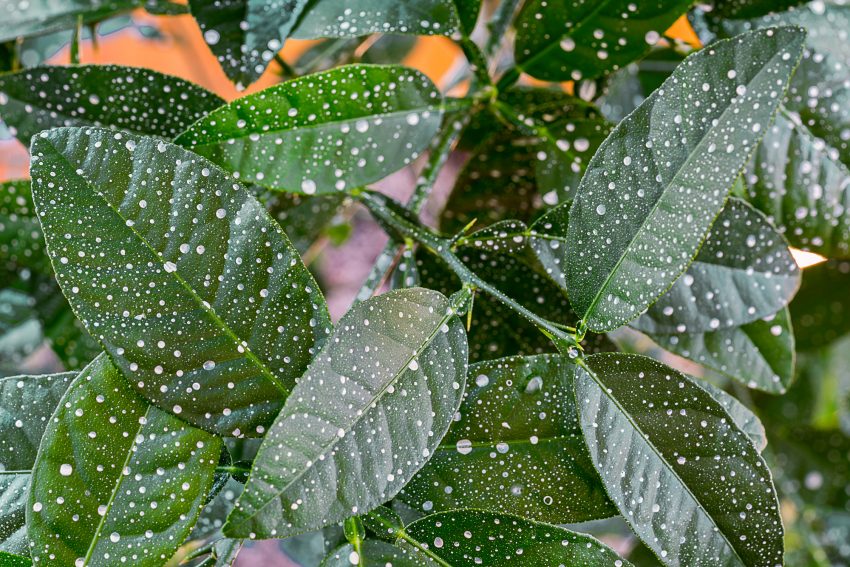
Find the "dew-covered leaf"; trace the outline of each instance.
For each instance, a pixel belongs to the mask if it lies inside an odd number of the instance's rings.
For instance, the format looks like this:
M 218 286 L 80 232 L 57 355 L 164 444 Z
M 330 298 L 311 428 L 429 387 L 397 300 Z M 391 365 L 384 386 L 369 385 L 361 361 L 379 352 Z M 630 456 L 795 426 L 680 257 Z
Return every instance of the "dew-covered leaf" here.
M 767 438 L 764 426 L 756 415 L 746 406 L 737 399 L 723 390 L 707 382 L 694 379 L 693 383 L 705 390 L 724 408 L 737 426 L 750 440 L 759 453 L 763 452 L 767 444 Z
M 441 565 L 463 566 L 470 565 L 532 565 L 539 567 L 581 566 L 586 567 L 626 567 L 630 564 L 622 559 L 613 551 L 591 536 L 574 532 L 554 525 L 539 523 L 511 515 L 475 510 L 456 510 L 429 515 L 410 524 L 405 530 L 407 534 L 406 541 L 414 540 L 419 547 L 427 549 L 427 554 L 442 561 Z
M 621 67 L 641 57 L 660 39 L 662 34 L 692 5 L 691 0 L 601 0 L 597 2 L 586 2 L 582 0 L 532 0 L 524 4 L 516 22 L 517 36 L 514 54 L 518 68 L 536 78 L 551 81 L 562 81 L 594 78 Z
M 110 65 L 80 65 L 76 66 L 42 66 L 0 76 L 0 117 L 20 141 L 28 145 L 35 134 L 43 130 L 56 127 L 93 125 L 120 129 L 138 133 L 173 138 L 197 120 L 224 103 L 221 98 L 199 86 L 179 78 L 140 68 Z
M 436 291 L 414 288 L 390 292 L 358 304 L 343 317 L 326 346 L 298 382 L 260 448 L 247 485 L 224 529 L 230 537 L 285 537 L 338 522 L 354 514 L 362 514 L 392 498 L 432 456 L 459 406 L 464 388 L 467 366 L 467 345 L 463 327 L 448 299 Z
M 404 522 L 397 512 L 386 506 L 378 506 L 367 514 L 362 516 L 361 519 L 365 527 L 373 533 L 378 538 L 391 542 L 395 542 L 399 533 L 404 527 Z
M 412 162 L 430 142 L 441 123 L 443 112 L 441 95 L 429 79 L 416 70 L 397 66 L 352 65 L 286 82 L 242 98 L 216 110 L 192 126 L 177 138 L 178 143 L 231 171 L 236 171 L 243 180 L 276 189 L 309 194 L 342 191 L 376 181 Z
M 337 214 L 345 199 L 345 195 L 339 194 L 328 194 L 308 196 L 274 191 L 268 191 L 269 194 L 259 197 L 272 217 L 280 223 L 295 248 L 303 255 L 309 248 L 322 234 L 326 232 Z
M 576 373 L 576 394 L 581 424 L 592 459 L 607 488 L 608 493 L 636 534 L 668 565 L 739 565 L 772 567 L 783 562 L 783 528 L 777 498 L 767 466 L 752 443 L 719 402 L 684 375 L 642 355 L 600 354 L 590 356 Z
M 13 372 L 17 365 L 38 348 L 43 341 L 41 327 L 36 317 L 33 298 L 15 289 L 0 289 L 0 373 L 7 372 Z
M 74 565 L 78 567 L 129 562 L 138 565 L 160 566 L 171 557 L 188 534 L 201 508 L 212 482 L 222 445 L 220 439 L 187 424 L 147 403 L 134 392 L 106 355 L 101 355 L 79 375 L 65 394 L 49 423 L 33 471 L 27 509 L 27 527 L 33 560 L 41 564 Z
M 850 262 L 842 261 L 830 261 L 804 269 L 802 284 L 799 291 L 790 305 L 791 317 L 795 331 L 797 349 L 802 351 L 811 350 L 826 346 L 850 332 L 850 294 L 846 293 L 850 286 Z
M 0 183 L 0 274 L 12 274 L 26 268 L 44 272 L 50 270 L 49 263 L 44 252 L 44 245 L 41 231 L 32 200 L 30 182 L 25 179 Z M 4 78 L 0 74 L 0 82 Z
M 353 37 L 379 33 L 426 35 L 452 35 L 458 32 L 471 33 L 478 15 L 481 0 L 372 0 L 358 3 L 355 10 L 349 0 L 312 0 L 291 35 L 299 39 L 312 39 L 322 37 Z
M 282 230 L 257 201 L 216 166 L 182 148 L 158 139 L 89 128 L 63 128 L 35 137 L 33 145 L 33 193 L 59 284 L 88 330 L 98 339 L 133 386 L 152 403 L 202 428 L 224 435 L 258 435 L 264 432 L 329 331 L 327 309 L 321 292 Z
M 27 554 L 25 525 L 26 503 L 31 471 L 35 462 L 39 444 L 51 416 L 76 373 L 32 376 L 16 376 L 0 379 L 0 550 L 23 554 Z
M 714 0 L 712 3 L 713 7 L 712 16 L 717 16 L 723 18 L 753 18 L 763 16 L 772 12 L 781 12 L 806 2 L 806 0 Z
M 574 364 L 565 357 L 557 355 L 503 358 L 469 366 L 467 393 L 456 418 L 431 460 L 400 493 L 400 498 L 413 507 L 426 513 L 465 508 L 476 508 L 559 524 L 574 523 L 615 515 L 617 511 L 608 498 L 588 454 L 578 422 L 573 391 Z
M 671 285 L 692 260 L 740 171 L 770 123 L 801 52 L 805 34 L 799 28 L 780 28 L 748 33 L 729 40 L 718 42 L 687 58 L 658 90 L 617 126 L 592 159 L 571 209 L 567 245 L 567 288 L 576 311 L 582 315 L 591 330 L 610 330 L 634 319 Z
M 631 323 L 634 328 L 652 334 L 703 333 L 737 327 L 769 316 L 786 306 L 800 285 L 800 272 L 784 238 L 772 227 L 764 215 L 739 199 L 730 199 L 716 220 L 693 262 L 672 287 L 640 317 Z
M 33 564 L 30 559 L 26 557 L 9 553 L 4 551 L 0 551 L 0 563 L 5 567 L 29 567 Z
M 773 315 L 741 326 L 705 332 L 658 334 L 654 333 L 649 336 L 664 349 L 700 364 L 753 388 L 776 394 L 784 393 L 793 379 L 795 362 L 794 358 L 795 340 L 787 307 Z
M 72 28 L 76 25 L 78 18 L 82 18 L 84 23 L 95 22 L 140 7 L 144 4 L 144 0 L 29 0 L 25 1 L 13 0 L 0 0 L 0 8 L 4 16 L 0 23 L 0 42 L 33 35 L 37 35 Z
M 847 214 L 850 209 L 850 169 L 840 160 L 837 150 L 827 145 L 802 124 L 798 115 L 780 110 L 772 127 L 768 131 L 743 176 L 746 198 L 757 208 L 765 213 L 793 246 L 833 258 L 850 258 L 850 221 Z
M 350 567 L 354 566 L 365 567 L 423 567 L 439 565 L 415 548 L 402 548 L 380 540 L 365 540 L 360 546 L 359 554 L 351 543 L 347 543 L 331 552 L 322 562 L 320 567 Z
M 202 32 L 205 41 L 217 58 L 226 75 L 239 86 L 246 87 L 258 79 L 274 57 L 281 49 L 308 2 L 303 0 L 189 0 L 190 9 Z

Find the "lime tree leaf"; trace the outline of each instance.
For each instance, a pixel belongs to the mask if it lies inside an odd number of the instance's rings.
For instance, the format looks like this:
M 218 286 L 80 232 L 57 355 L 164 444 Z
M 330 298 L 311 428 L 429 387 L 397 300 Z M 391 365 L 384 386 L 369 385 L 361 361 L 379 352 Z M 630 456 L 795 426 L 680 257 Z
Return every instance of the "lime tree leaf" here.
M 34 301 L 30 296 L 15 289 L 0 289 L 0 373 L 5 372 L 18 373 L 13 371 L 19 364 L 39 347 L 43 341 L 41 327 L 36 317 L 34 306 Z
M 5 552 L 6 551 L 0 551 L 0 563 L 6 567 L 28 567 L 32 565 L 31 560 L 26 557 Z
M 651 338 L 663 348 L 700 364 L 753 388 L 776 394 L 784 393 L 793 379 L 795 362 L 795 340 L 787 307 L 772 316 L 739 326 L 709 332 L 650 334 Z
M 778 28 L 745 34 L 730 40 L 717 42 L 687 58 L 641 106 L 618 125 L 593 157 L 571 208 L 567 245 L 567 286 L 573 306 L 592 330 L 611 330 L 634 319 L 674 282 L 693 258 L 740 171 L 772 120 L 787 82 L 800 55 L 805 34 L 797 28 Z
M 303 255 L 310 247 L 329 227 L 339 211 L 345 199 L 345 195 L 339 194 L 328 194 L 309 196 L 297 194 L 272 191 L 268 191 L 268 194 L 260 196 L 270 215 L 282 225 L 296 250 Z
M 16 376 L 0 379 L 0 550 L 23 554 L 28 554 L 25 526 L 26 504 L 31 472 L 42 436 L 52 414 L 76 373 L 63 373 L 50 375 L 30 376 Z
M 576 373 L 576 394 L 581 424 L 592 459 L 605 484 L 608 493 L 636 534 L 666 565 L 734 565 L 771 566 L 783 563 L 783 529 L 776 495 L 769 470 L 753 444 L 720 403 L 684 375 L 647 357 L 617 353 L 590 355 Z
M 308 194 L 336 192 L 361 186 L 378 180 L 410 163 L 427 147 L 441 123 L 443 112 L 441 95 L 431 81 L 418 71 L 398 66 L 351 65 L 286 82 L 237 100 L 213 112 L 193 125 L 175 141 L 230 171 L 238 172 L 241 179 L 271 188 Z
M 416 549 L 405 549 L 380 540 L 367 540 L 361 543 L 359 553 L 352 544 L 347 543 L 333 551 L 322 561 L 320 567 L 350 567 L 354 565 L 362 567 L 385 567 L 389 565 L 393 567 L 426 567 L 438 564 Z
M 850 222 L 846 213 L 850 208 L 850 169 L 840 161 L 837 150 L 828 146 L 800 122 L 799 116 L 783 109 L 778 113 L 774 124 L 768 131 L 743 176 L 746 188 L 746 198 L 757 208 L 765 213 L 793 246 L 833 258 L 850 258 Z
M 220 97 L 188 81 L 146 69 L 111 65 L 80 65 L 76 66 L 41 66 L 10 74 L 0 75 L 0 117 L 20 141 L 28 145 L 35 133 L 55 127 L 92 125 L 116 128 L 133 132 L 172 138 L 183 131 L 194 122 L 224 103 Z
M 399 531 L 404 529 L 404 523 L 401 517 L 393 510 L 385 506 L 379 506 L 360 518 L 365 526 L 379 538 L 392 542 L 396 541 Z
M 633 327 L 651 334 L 698 333 L 733 328 L 769 316 L 786 306 L 800 285 L 800 271 L 788 247 L 787 241 L 772 227 L 764 215 L 746 203 L 737 199 L 730 199 L 716 220 L 697 255 L 686 271 L 673 285 L 646 313 L 632 323 Z
M 557 355 L 504 358 L 472 365 L 469 370 L 467 392 L 456 419 L 432 458 L 401 492 L 399 497 L 413 507 L 426 513 L 465 508 L 477 508 L 560 524 L 573 523 L 615 515 L 617 511 L 609 500 L 589 457 L 578 422 L 573 391 L 574 364 L 568 358 Z
M 139 565 L 160 566 L 171 557 L 188 534 L 201 509 L 211 483 L 223 444 L 217 437 L 190 426 L 149 404 L 137 395 L 106 355 L 101 355 L 79 375 L 65 394 L 49 423 L 33 471 L 27 509 L 27 527 L 33 559 L 38 563 L 84 566 L 129 561 Z
M 308 1 L 301 0 L 189 0 L 190 9 L 202 32 L 206 42 L 218 59 L 226 75 L 242 89 L 258 79 L 275 55 L 280 51 Z
M 718 16 L 722 18 L 753 18 L 763 16 L 772 12 L 781 12 L 804 3 L 806 0 L 714 0 L 713 5 L 712 16 Z
M 147 400 L 195 425 L 223 435 L 262 435 L 330 329 L 327 308 L 321 292 L 282 230 L 257 201 L 216 166 L 182 148 L 158 139 L 92 128 L 62 128 L 35 137 L 33 145 L 33 193 L 59 284 L 88 330 L 97 338 L 129 381 Z M 109 170 L 99 165 L 109 160 Z
M 737 426 L 750 440 L 759 453 L 763 452 L 767 445 L 767 437 L 764 426 L 756 415 L 746 406 L 734 397 L 723 390 L 705 381 L 694 380 L 693 383 L 705 390 L 724 408 Z
M 410 524 L 402 537 L 410 545 L 424 551 L 433 558 L 437 558 L 441 565 L 533 565 L 541 567 L 577 566 L 596 567 L 625 567 L 630 565 L 613 551 L 592 537 L 549 524 L 539 523 L 511 515 L 475 510 L 457 510 L 429 515 Z
M 850 332 L 850 297 L 846 292 L 850 283 L 850 262 L 842 261 L 828 261 L 805 269 L 802 284 L 799 292 L 790 306 L 791 317 L 796 334 L 797 349 L 803 351 L 816 349 L 830 344 Z
M 144 0 L 31 0 L 24 2 L 13 0 L 2 0 L 0 3 L 4 16 L 0 24 L 0 42 L 11 40 L 20 37 L 43 34 L 55 31 L 72 28 L 76 25 L 78 18 L 82 18 L 84 23 L 99 21 L 123 12 L 127 12 L 144 4 Z
M 535 78 L 552 81 L 562 81 L 594 78 L 619 68 L 643 56 L 660 39 L 662 34 L 693 4 L 690 0 L 601 0 L 597 2 L 586 2 L 578 0 L 533 0 L 524 4 L 516 22 L 517 36 L 514 55 L 517 67 Z
M 49 262 L 44 252 L 44 245 L 41 231 L 32 200 L 30 182 L 25 179 L 0 183 L 0 259 L 0 273 L 7 273 L 9 278 L 24 268 L 32 269 L 43 272 L 50 272 Z M 0 82 L 4 78 L 0 74 Z
M 355 10 L 348 0 L 311 0 L 291 36 L 300 39 L 313 39 L 323 37 L 354 37 L 377 33 L 386 33 L 424 35 L 452 35 L 458 32 L 470 34 L 475 24 L 480 6 L 480 0 L 375 0 L 359 3 Z
M 230 537 L 284 537 L 326 526 L 352 515 L 365 513 L 396 495 L 433 454 L 459 406 L 463 394 L 467 364 L 467 347 L 464 329 L 448 299 L 433 290 L 414 288 L 390 292 L 358 304 L 342 318 L 329 342 L 297 384 L 260 448 L 244 491 L 223 531 Z

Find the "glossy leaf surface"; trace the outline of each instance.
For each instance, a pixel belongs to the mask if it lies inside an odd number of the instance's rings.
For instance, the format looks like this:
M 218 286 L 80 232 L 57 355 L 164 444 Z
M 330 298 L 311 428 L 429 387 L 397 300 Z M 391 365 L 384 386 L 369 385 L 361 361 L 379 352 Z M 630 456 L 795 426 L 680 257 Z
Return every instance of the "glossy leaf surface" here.
M 410 524 L 405 530 L 409 536 L 428 550 L 429 554 L 437 557 L 450 566 L 483 565 L 533 565 L 541 567 L 553 567 L 579 565 L 587 567 L 623 567 L 629 565 L 609 548 L 592 537 L 552 525 L 534 522 L 510 515 L 472 510 L 457 510 L 427 516 Z
M 342 319 L 327 345 L 300 380 L 266 437 L 255 460 L 249 481 L 226 525 L 225 534 L 231 537 L 285 537 L 340 521 L 353 514 L 362 514 L 393 497 L 433 454 L 459 406 L 463 394 L 467 364 L 467 346 L 463 326 L 442 294 L 429 290 L 414 288 L 387 293 L 354 306 Z
M 405 549 L 380 540 L 367 540 L 362 543 L 359 554 L 351 543 L 347 543 L 333 551 L 325 558 L 319 567 L 351 567 L 355 565 L 362 567 L 385 567 L 389 564 L 393 567 L 423 567 L 437 564 L 416 549 Z
M 784 238 L 772 227 L 764 215 L 740 200 L 730 199 L 720 213 L 694 260 L 685 272 L 673 285 L 646 313 L 632 323 L 633 327 L 651 334 L 702 333 L 737 327 L 771 315 L 786 306 L 800 285 L 800 272 Z
M 723 203 L 739 171 L 769 125 L 802 50 L 805 34 L 797 28 L 780 28 L 750 33 L 712 45 L 686 59 L 655 93 L 615 128 L 591 161 L 571 208 L 567 247 L 567 288 L 576 311 L 585 318 L 590 330 L 611 330 L 633 319 L 667 289 L 691 261 Z
M 81 65 L 77 66 L 42 66 L 0 76 L 0 116 L 22 143 L 29 144 L 32 136 L 43 130 L 63 126 L 103 126 L 172 139 L 197 120 L 224 103 L 221 98 L 199 86 L 179 78 L 140 68 L 110 65 Z
M 557 81 L 591 79 L 621 67 L 639 58 L 652 47 L 671 24 L 691 6 L 691 0 L 601 0 L 597 2 L 588 2 L 581 0 L 534 0 L 525 3 L 516 23 L 517 33 L 515 58 L 520 69 L 538 79 Z
M 132 391 L 124 378 L 104 354 L 81 372 L 66 393 L 49 424 L 34 467 L 27 509 L 27 531 L 32 542 L 31 553 L 36 563 L 84 566 L 116 561 L 159 567 L 172 556 L 189 531 L 202 507 L 211 483 L 222 445 L 219 439 L 189 425 L 149 404 Z
M 750 440 L 759 453 L 763 452 L 768 442 L 764 426 L 755 414 L 745 405 L 732 395 L 706 381 L 694 380 L 693 383 L 708 392 L 727 412 L 737 426 Z
M 139 7 L 143 4 L 143 0 L 31 0 L 24 2 L 13 0 L 1 0 L 0 5 L 5 16 L 0 23 L 0 42 L 20 37 L 43 34 L 59 30 L 74 28 L 79 17 L 86 23 L 106 18 Z
M 33 192 L 58 281 L 82 322 L 101 343 L 128 379 L 148 400 L 197 426 L 225 435 L 258 435 L 265 431 L 330 328 L 322 293 L 283 232 L 260 204 L 220 169 L 184 149 L 161 140 L 96 129 L 58 129 L 35 139 L 33 146 Z M 108 159 L 110 168 L 100 167 Z
M 215 111 L 195 124 L 177 139 L 178 143 L 209 159 L 230 171 L 238 171 L 242 180 L 281 190 L 308 194 L 337 192 L 371 183 L 408 164 L 429 144 L 440 125 L 443 113 L 441 95 L 429 79 L 418 71 L 396 66 L 351 65 L 286 82 L 237 100 Z
M 601 354 L 588 357 L 576 374 L 576 392 L 581 426 L 593 461 L 606 484 L 608 493 L 636 534 L 668 565 L 745 565 L 772 566 L 783 562 L 783 530 L 778 501 L 767 466 L 746 434 L 737 427 L 728 412 L 711 395 L 682 374 L 651 359 L 637 355 Z
M 465 508 L 477 508 L 560 524 L 573 523 L 610 516 L 616 513 L 589 458 L 578 421 L 573 392 L 574 365 L 565 357 L 553 355 L 504 358 L 472 365 L 469 370 L 467 393 L 459 411 L 460 418 L 454 422 L 431 460 L 402 491 L 400 498 L 416 509 L 429 513 Z
M 16 376 L 0 379 L 0 550 L 27 555 L 27 537 L 24 529 L 27 497 L 32 467 L 35 462 L 39 444 L 52 414 L 76 373 L 64 373 L 51 375 L 29 376 Z

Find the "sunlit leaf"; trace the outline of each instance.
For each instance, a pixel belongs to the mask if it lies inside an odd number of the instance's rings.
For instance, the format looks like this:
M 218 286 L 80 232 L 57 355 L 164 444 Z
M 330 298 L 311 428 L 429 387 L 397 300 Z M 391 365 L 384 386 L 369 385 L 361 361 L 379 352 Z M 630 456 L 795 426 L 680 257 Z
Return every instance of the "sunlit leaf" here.
M 440 125 L 443 113 L 441 95 L 428 78 L 416 70 L 395 66 L 352 65 L 286 82 L 237 100 L 215 111 L 195 124 L 177 139 L 178 143 L 231 171 L 238 171 L 240 179 L 272 188 L 308 194 L 336 192 L 357 187 L 378 180 L 410 163 L 429 143 Z
M 190 426 L 149 404 L 134 392 L 106 355 L 102 355 L 82 372 L 67 391 L 49 423 L 33 471 L 27 511 L 27 531 L 32 542 L 31 555 L 37 563 L 78 566 L 100 565 L 107 561 L 130 562 L 139 565 L 160 566 L 171 557 L 191 529 L 211 485 L 222 444 L 218 438 Z
M 767 466 L 752 443 L 719 402 L 684 375 L 647 357 L 622 354 L 599 354 L 588 357 L 576 374 L 576 393 L 581 425 L 594 463 L 605 484 L 608 493 L 636 534 L 666 565 L 771 565 L 782 564 L 783 530 L 778 501 Z
M 780 101 L 783 90 L 799 58 L 805 34 L 797 28 L 779 28 L 745 34 L 733 39 L 716 43 L 689 57 L 653 95 L 617 126 L 592 159 L 570 211 L 570 223 L 566 247 L 567 283 L 571 301 L 592 330 L 610 330 L 634 319 L 672 284 L 693 258 L 744 164 L 770 123 Z
M 610 516 L 616 513 L 589 458 L 578 421 L 573 392 L 574 364 L 565 357 L 553 355 L 504 358 L 472 365 L 469 370 L 467 393 L 456 420 L 429 462 L 402 491 L 400 498 L 412 506 L 427 513 L 464 508 L 475 508 L 517 515 L 525 518 L 561 524 L 578 522 Z
M 262 444 L 244 492 L 224 529 L 229 537 L 284 537 L 338 522 L 351 515 L 364 513 L 393 497 L 432 456 L 458 408 L 464 389 L 467 358 L 466 335 L 447 298 L 434 291 L 417 288 L 393 291 L 356 305 L 342 318 L 327 345 L 300 380 Z
M 133 386 L 155 405 L 201 427 L 225 435 L 261 435 L 270 423 L 330 329 L 322 293 L 283 232 L 260 204 L 218 167 L 183 149 L 158 139 L 87 128 L 67 128 L 36 137 L 33 146 L 33 192 L 58 281 L 86 327 L 98 339 Z M 108 157 L 110 168 L 99 167 Z

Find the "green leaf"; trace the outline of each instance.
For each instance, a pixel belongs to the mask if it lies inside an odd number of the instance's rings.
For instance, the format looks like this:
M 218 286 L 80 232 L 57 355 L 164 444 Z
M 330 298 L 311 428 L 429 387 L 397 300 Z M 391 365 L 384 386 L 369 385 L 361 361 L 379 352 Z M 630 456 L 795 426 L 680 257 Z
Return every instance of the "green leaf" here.
M 5 17 L 0 22 L 0 42 L 22 37 L 43 34 L 55 31 L 72 28 L 76 25 L 78 18 L 82 18 L 84 23 L 96 22 L 144 5 L 144 0 L 30 0 L 23 2 L 12 0 L 3 0 L 1 6 Z
M 0 379 L 0 550 L 21 554 L 28 554 L 25 526 L 26 503 L 31 471 L 35 462 L 39 444 L 50 417 L 76 373 L 34 376 L 16 376 Z
M 762 453 L 767 445 L 767 436 L 764 427 L 758 417 L 749 408 L 734 397 L 723 390 L 705 381 L 693 380 L 693 383 L 708 392 L 727 412 L 735 424 L 750 440 L 758 452 Z
M 322 234 L 329 229 L 345 199 L 345 195 L 339 194 L 329 194 L 309 196 L 289 193 L 268 191 L 270 194 L 261 196 L 260 200 L 264 203 L 270 215 L 281 224 L 284 228 L 294 247 L 303 255 Z
M 805 269 L 801 287 L 790 307 L 791 318 L 797 337 L 797 349 L 801 351 L 810 350 L 826 346 L 850 332 L 850 296 L 846 293 L 850 282 L 850 262 L 840 261 L 830 261 Z
M 375 0 L 359 3 L 355 11 L 347 0 L 311 0 L 292 34 L 296 39 L 313 39 L 323 37 L 352 37 L 368 35 L 374 33 L 395 33 L 421 35 L 452 35 L 458 32 L 471 33 L 478 15 L 481 0 Z
M 40 325 L 35 317 L 34 302 L 32 298 L 25 294 L 14 289 L 0 289 L 0 372 L 14 370 L 23 360 L 37 349 L 43 341 Z
M 43 272 L 50 270 L 44 248 L 40 226 L 36 217 L 31 193 L 30 182 L 25 179 L 0 183 L 0 259 L 0 273 L 17 274 L 23 267 Z M 0 83 L 4 77 L 0 75 Z
M 742 201 L 731 198 L 718 216 L 695 258 L 686 271 L 662 297 L 631 325 L 637 329 L 652 334 L 703 333 L 732 328 L 756 321 L 777 312 L 788 304 L 800 285 L 800 272 L 784 238 L 772 227 L 764 215 Z
M 593 461 L 610 496 L 634 531 L 667 565 L 771 565 L 782 564 L 783 530 L 777 498 L 767 466 L 746 434 L 739 429 L 727 411 L 713 397 L 682 374 L 651 359 L 639 355 L 603 354 L 589 356 L 576 374 L 576 391 L 581 425 Z
M 219 168 L 184 149 L 158 139 L 89 128 L 62 128 L 35 137 L 33 144 L 33 194 L 59 283 L 77 314 L 137 390 L 151 402 L 193 424 L 222 435 L 262 435 L 327 334 L 330 326 L 326 305 L 318 287 L 287 238 L 261 205 Z M 99 166 L 109 159 L 109 171 Z
M 368 300 L 354 307 L 342 318 L 327 345 L 300 380 L 262 444 L 246 487 L 224 529 L 229 537 L 285 537 L 338 522 L 354 514 L 362 514 L 391 499 L 432 456 L 459 406 L 464 389 L 468 349 L 463 326 L 447 298 L 435 291 L 415 288 L 395 291 Z
M 565 357 L 557 355 L 504 358 L 472 365 L 468 374 L 468 390 L 456 419 L 431 460 L 400 493 L 400 498 L 409 505 L 427 513 L 466 508 L 477 508 L 560 524 L 580 522 L 615 515 L 617 511 L 609 500 L 589 457 L 578 422 L 573 392 L 574 364 Z
M 30 567 L 32 564 L 31 560 L 25 557 L 8 553 L 4 551 L 0 551 L 0 563 L 5 567 Z
M 393 510 L 385 506 L 378 506 L 367 514 L 361 517 L 363 524 L 377 537 L 386 541 L 395 542 L 400 531 L 404 529 L 404 523 L 401 517 Z
M 0 116 L 20 141 L 28 145 L 32 137 L 42 130 L 64 126 L 104 126 L 171 139 L 224 102 L 221 98 L 199 86 L 179 78 L 140 68 L 109 65 L 78 65 L 74 66 L 43 66 L 0 76 Z
M 351 543 L 346 543 L 329 554 L 322 562 L 320 567 L 351 567 L 355 565 L 362 567 L 384 567 L 388 565 L 395 567 L 422 567 L 436 564 L 418 551 L 414 549 L 404 549 L 380 540 L 366 540 L 361 544 L 359 554 Z
M 146 12 L 153 15 L 166 16 L 177 15 L 181 15 L 189 13 L 189 6 L 168 0 L 146 0 L 144 6 Z
M 601 0 L 597 2 L 586 2 L 578 0 L 532 0 L 525 4 L 516 21 L 517 36 L 514 54 L 518 68 L 536 78 L 551 81 L 562 81 L 594 78 L 621 67 L 641 57 L 660 39 L 662 34 L 692 5 L 691 0 L 673 0 L 662 2 L 655 0 Z
M 411 163 L 430 142 L 440 125 L 443 113 L 441 95 L 431 81 L 418 71 L 398 66 L 351 65 L 286 82 L 242 98 L 218 109 L 196 123 L 177 138 L 176 142 L 238 174 L 242 180 L 276 189 L 309 194 L 338 192 L 371 183 Z
M 837 150 L 828 146 L 800 122 L 799 116 L 783 109 L 778 113 L 774 124 L 768 131 L 743 176 L 746 188 L 746 198 L 757 208 L 765 213 L 793 246 L 833 258 L 850 258 L 850 225 L 846 213 L 850 206 L 850 169 L 839 160 Z
M 407 527 L 405 540 L 415 542 L 414 547 L 426 548 L 428 555 L 440 559 L 442 565 L 532 565 L 540 567 L 578 566 L 587 567 L 624 567 L 630 565 L 610 549 L 592 537 L 549 524 L 539 523 L 510 515 L 474 510 L 457 510 L 430 515 L 414 522 Z
M 573 305 L 593 331 L 612 330 L 632 320 L 657 299 L 688 266 L 720 210 L 738 174 L 772 120 L 785 85 L 799 59 L 805 34 L 797 28 L 779 28 L 745 34 L 731 40 L 718 42 L 687 58 L 654 94 L 615 128 L 591 161 L 572 206 L 566 247 L 567 285 Z
M 717 16 L 723 18 L 752 18 L 762 16 L 772 12 L 781 12 L 793 7 L 804 4 L 806 0 L 714 0 L 713 5 L 712 16 Z
M 189 0 L 190 9 L 202 32 L 206 42 L 218 59 L 225 73 L 240 88 L 245 88 L 260 77 L 269 63 L 281 49 L 308 2 L 303 0 Z
M 698 363 L 753 388 L 776 394 L 784 394 L 794 378 L 795 340 L 788 309 L 784 308 L 774 315 L 741 326 L 706 332 L 658 334 L 648 335 L 662 348 Z
M 190 426 L 150 405 L 133 392 L 124 378 L 105 355 L 101 355 L 79 375 L 64 396 L 49 423 L 34 467 L 27 511 L 27 531 L 32 542 L 31 555 L 37 563 L 83 566 L 130 561 L 138 565 L 160 566 L 171 557 L 188 534 L 199 513 L 212 482 L 222 445 L 218 438 Z

